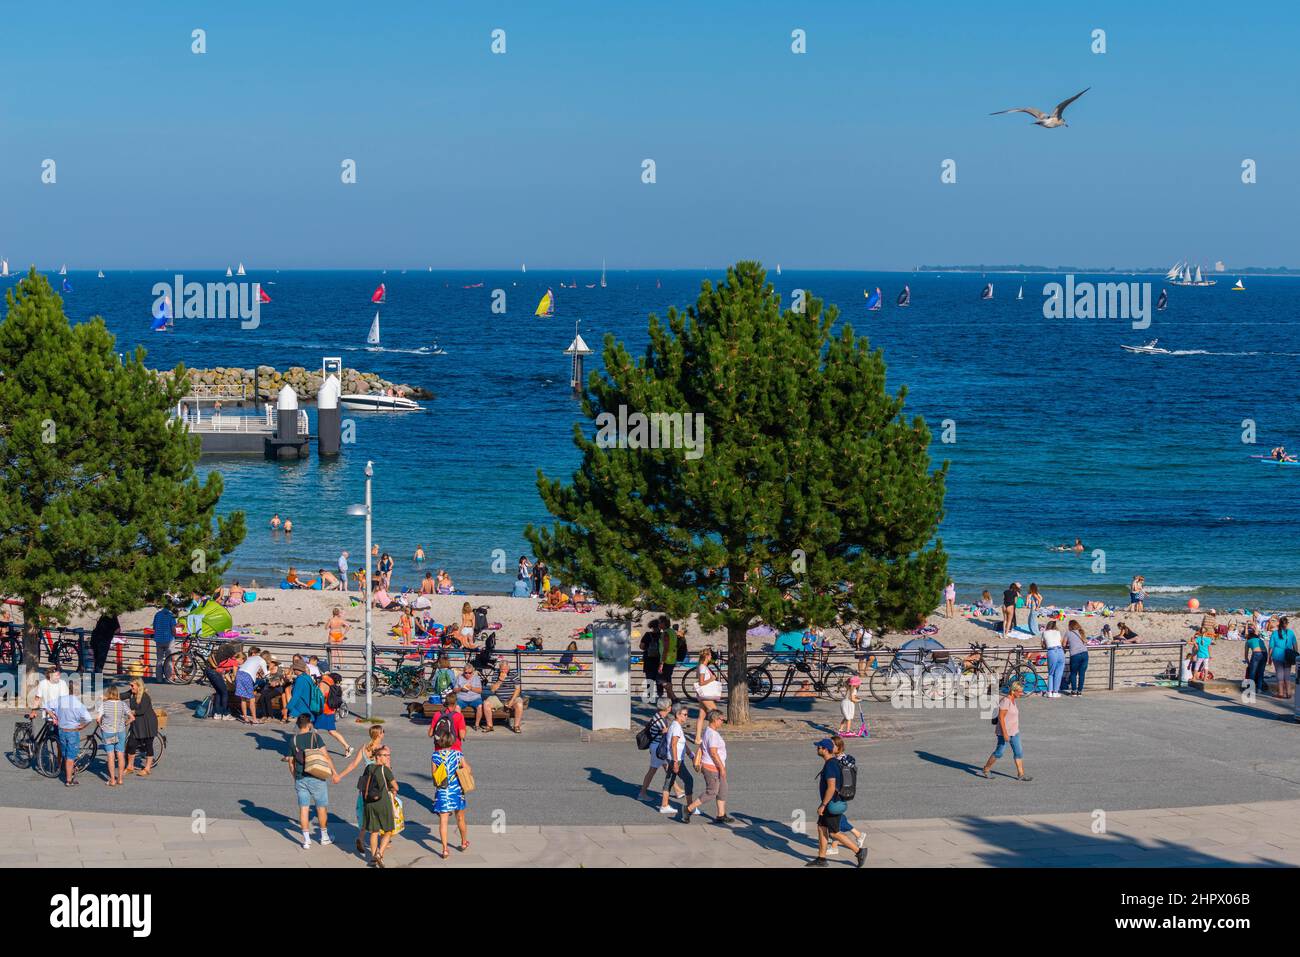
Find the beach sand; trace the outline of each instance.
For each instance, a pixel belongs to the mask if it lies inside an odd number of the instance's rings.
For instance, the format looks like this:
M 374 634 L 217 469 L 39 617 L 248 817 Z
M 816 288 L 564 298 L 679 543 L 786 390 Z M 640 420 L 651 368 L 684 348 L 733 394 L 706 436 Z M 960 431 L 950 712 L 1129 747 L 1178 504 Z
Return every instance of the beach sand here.
M 273 589 L 259 591 L 258 601 L 231 609 L 235 626 L 270 640 L 326 641 L 326 624 L 334 607 L 340 607 L 351 626 L 346 643 L 359 645 L 363 640 L 363 606 L 353 606 L 341 592 Z M 572 638 L 572 631 L 608 614 L 611 606 L 600 605 L 590 614 L 539 611 L 537 600 L 496 595 L 430 595 L 434 620 L 441 623 L 459 622 L 462 604 L 468 601 L 472 607 L 487 606 L 489 623 L 498 623 L 498 648 L 509 648 L 525 642 L 534 634 L 539 634 L 546 649 L 562 650 Z M 1089 638 L 1098 635 L 1103 624 L 1125 622 L 1139 635 L 1140 641 L 1188 641 L 1200 623 L 1203 612 L 1175 612 L 1161 611 L 1078 618 Z M 947 647 L 964 649 L 971 641 L 998 646 L 1006 644 L 1000 636 L 1000 618 L 958 617 L 948 621 L 940 610 L 927 619 L 939 629 L 936 638 Z M 1244 673 L 1241 643 L 1217 639 L 1212 651 L 1211 668 L 1217 678 L 1240 678 Z M 704 633 L 692 618 L 685 630 L 688 644 L 693 653 L 708 643 L 719 649 L 725 646 L 725 632 Z M 374 610 L 372 621 L 375 642 L 388 643 L 397 640 L 390 634 L 399 612 Z M 155 609 L 149 608 L 119 616 L 124 630 L 133 631 L 149 626 Z M 911 636 L 892 632 L 882 639 L 887 646 L 896 647 Z M 1242 619 L 1238 616 L 1218 615 L 1220 624 Z M 73 623 L 90 629 L 94 622 L 90 617 Z M 750 649 L 759 651 L 766 641 L 753 639 Z M 1026 618 L 1022 609 L 1017 619 L 1023 628 Z M 1037 647 L 1024 631 L 1025 645 Z M 579 643 L 581 650 L 589 650 L 589 644 Z

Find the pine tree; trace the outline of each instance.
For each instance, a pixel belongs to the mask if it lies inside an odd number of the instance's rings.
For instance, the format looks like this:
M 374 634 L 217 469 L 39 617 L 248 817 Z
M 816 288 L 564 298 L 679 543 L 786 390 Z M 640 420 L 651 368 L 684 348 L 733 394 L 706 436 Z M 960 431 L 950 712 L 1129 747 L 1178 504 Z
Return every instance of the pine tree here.
M 181 366 L 171 381 L 161 381 L 143 364 L 144 349 L 122 358 L 100 317 L 72 327 L 48 281 L 33 270 L 6 294 L 8 313 L 0 328 L 0 593 L 23 600 L 24 689 L 30 687 L 39 652 L 41 628 L 87 610 L 114 615 L 160 601 L 167 592 L 215 591 L 226 567 L 222 560 L 244 537 L 244 517 L 239 511 L 223 519 L 214 515 L 223 486 L 215 471 L 201 484 L 195 473 L 200 440 L 168 419 L 187 386 Z
M 576 423 L 573 436 L 583 458 L 569 485 L 537 475 L 541 499 L 557 521 L 551 529 L 525 529 L 534 550 L 567 580 L 586 583 L 601 600 L 636 609 L 662 609 L 674 618 L 695 615 L 704 630 L 727 629 L 729 721 L 747 723 L 746 631 L 760 620 L 776 626 L 858 622 L 873 628 L 910 628 L 935 605 L 946 571 L 946 555 L 935 535 L 942 513 L 946 467 L 930 471 L 929 432 L 921 418 L 903 418 L 905 389 L 887 393 L 883 355 L 845 324 L 833 333 L 838 311 L 809 296 L 803 309 L 784 309 L 758 262 L 740 262 L 718 287 L 706 281 L 695 305 L 684 314 L 670 308 L 666 325 L 650 316 L 648 349 L 639 361 L 608 334 L 604 344 L 604 372 L 590 374 L 581 406 L 599 430 L 591 437 Z M 623 406 L 627 412 L 702 414 L 706 436 L 702 449 L 609 447 L 609 422 Z M 629 427 L 627 446 L 641 442 Z

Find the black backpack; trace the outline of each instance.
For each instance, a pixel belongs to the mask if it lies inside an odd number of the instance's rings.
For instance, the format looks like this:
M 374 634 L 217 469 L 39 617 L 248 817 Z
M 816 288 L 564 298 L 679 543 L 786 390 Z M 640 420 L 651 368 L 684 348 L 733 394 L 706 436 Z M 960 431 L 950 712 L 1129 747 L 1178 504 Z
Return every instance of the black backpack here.
M 487 630 L 488 626 L 487 613 L 488 609 L 487 606 L 481 606 L 473 609 L 474 613 L 474 629 L 475 633 Z
M 338 673 L 328 673 L 331 680 L 326 698 L 326 704 L 332 713 L 339 710 L 343 704 L 342 675 Z
M 852 755 L 844 754 L 838 759 L 841 767 L 841 781 L 837 796 L 846 802 L 853 800 L 856 795 L 857 779 L 858 775 L 856 759 Z
M 373 771 L 380 765 L 373 764 L 368 766 L 358 780 L 357 788 L 360 793 L 363 803 L 373 803 L 379 801 L 383 794 L 383 787 Z
M 441 732 L 443 724 L 446 723 L 446 733 L 454 742 L 455 738 L 455 726 L 454 721 L 449 712 L 443 711 L 438 718 L 434 730 L 434 736 L 435 742 Z
M 663 734 L 662 726 L 656 729 L 656 725 L 660 723 L 656 717 L 649 720 L 641 730 L 636 734 L 636 743 L 639 750 L 648 750 L 652 744 L 659 740 Z

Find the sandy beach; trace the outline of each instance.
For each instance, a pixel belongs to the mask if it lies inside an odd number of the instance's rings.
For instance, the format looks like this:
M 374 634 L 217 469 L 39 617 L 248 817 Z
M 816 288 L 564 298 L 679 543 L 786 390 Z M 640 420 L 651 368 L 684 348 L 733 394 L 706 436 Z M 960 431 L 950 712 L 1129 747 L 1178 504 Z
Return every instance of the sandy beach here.
M 337 592 L 277 589 L 259 592 L 257 601 L 231 609 L 235 626 L 267 639 L 326 641 L 326 624 L 333 608 L 340 607 L 350 625 L 347 644 L 362 642 L 364 610 L 355 591 L 350 596 Z M 521 644 L 537 633 L 546 649 L 563 649 L 577 629 L 616 610 L 603 604 L 588 614 L 540 611 L 537 600 L 495 595 L 430 595 L 434 620 L 442 623 L 458 621 L 463 603 L 487 607 L 489 623 L 498 623 L 499 648 Z M 1199 624 L 1204 611 L 1119 613 L 1108 616 L 1078 617 L 1089 638 L 1099 634 L 1103 624 L 1127 623 L 1144 642 L 1188 641 Z M 939 629 L 934 637 L 947 647 L 963 649 L 972 642 L 1001 646 L 1000 618 L 960 616 L 948 621 L 940 609 L 927 620 Z M 1244 674 L 1241 643 L 1218 639 L 1212 650 L 1211 669 L 1217 677 L 1238 678 Z M 685 628 L 689 647 L 695 652 L 706 644 L 725 647 L 725 632 L 705 633 L 692 618 Z M 394 641 L 391 630 L 398 620 L 398 612 L 374 610 L 372 620 L 376 642 Z M 149 626 L 155 609 L 147 608 L 120 616 L 123 629 L 133 631 Z M 883 637 L 884 644 L 894 648 L 912 636 L 891 632 Z M 90 629 L 93 618 L 80 618 L 73 623 Z M 1218 615 L 1221 623 L 1240 620 L 1240 616 Z M 760 650 L 766 641 L 753 639 L 751 649 Z M 1019 632 L 1026 644 L 1034 644 L 1024 630 Z M 1022 629 L 1026 620 L 1022 610 L 1018 619 Z

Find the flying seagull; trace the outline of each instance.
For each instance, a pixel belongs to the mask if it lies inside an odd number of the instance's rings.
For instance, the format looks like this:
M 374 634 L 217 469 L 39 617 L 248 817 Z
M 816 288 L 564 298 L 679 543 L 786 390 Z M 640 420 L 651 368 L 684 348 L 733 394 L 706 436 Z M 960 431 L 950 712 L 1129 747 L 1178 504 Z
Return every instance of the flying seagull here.
M 1061 117 L 1067 107 L 1090 89 L 1090 87 L 1059 103 L 1049 115 L 1031 107 L 1016 108 L 994 112 L 989 115 L 998 115 L 1013 112 L 1025 112 L 1035 117 L 1034 124 L 1048 129 L 1068 125 Z

